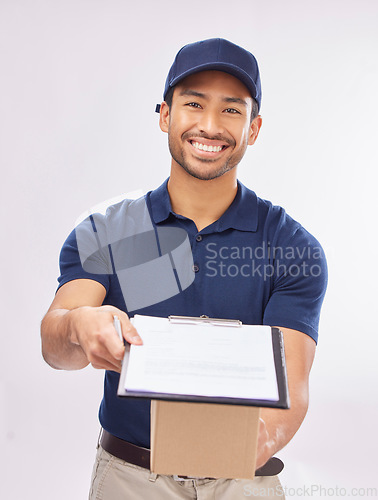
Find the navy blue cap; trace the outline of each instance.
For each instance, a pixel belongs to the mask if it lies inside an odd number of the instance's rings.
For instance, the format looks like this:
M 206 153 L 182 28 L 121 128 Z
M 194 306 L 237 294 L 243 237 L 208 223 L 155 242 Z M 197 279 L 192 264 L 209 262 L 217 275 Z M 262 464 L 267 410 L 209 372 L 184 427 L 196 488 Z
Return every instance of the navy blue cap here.
M 258 65 L 256 59 L 250 52 L 239 46 L 227 40 L 220 38 L 214 38 L 189 44 L 182 47 L 177 54 L 168 74 L 165 85 L 163 97 L 165 99 L 169 90 L 186 77 L 195 73 L 208 70 L 214 70 L 223 71 L 236 77 L 247 87 L 251 94 L 258 104 L 259 110 L 261 105 L 261 85 Z

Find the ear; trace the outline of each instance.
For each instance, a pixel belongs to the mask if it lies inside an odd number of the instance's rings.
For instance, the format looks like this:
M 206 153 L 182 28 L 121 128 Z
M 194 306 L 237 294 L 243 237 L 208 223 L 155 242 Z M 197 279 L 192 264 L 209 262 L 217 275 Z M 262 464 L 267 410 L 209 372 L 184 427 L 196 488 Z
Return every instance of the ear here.
M 255 142 L 259 134 L 262 124 L 262 118 L 259 114 L 257 117 L 255 117 L 250 126 L 248 145 L 253 145 Z
M 160 112 L 159 125 L 161 130 L 166 133 L 168 132 L 169 124 L 169 108 L 168 104 L 164 101 L 161 103 Z

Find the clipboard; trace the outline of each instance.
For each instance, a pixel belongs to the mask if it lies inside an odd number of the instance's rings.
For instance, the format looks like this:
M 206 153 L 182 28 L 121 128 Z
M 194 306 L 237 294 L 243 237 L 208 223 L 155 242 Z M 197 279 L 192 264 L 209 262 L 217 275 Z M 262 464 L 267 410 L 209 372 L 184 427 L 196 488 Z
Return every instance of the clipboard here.
M 125 381 L 129 363 L 130 349 L 130 344 L 126 343 L 124 356 L 117 393 L 118 397 L 138 398 L 167 401 L 222 404 L 276 408 L 283 409 L 289 409 L 290 405 L 287 378 L 284 345 L 282 331 L 275 327 L 271 327 L 271 339 L 278 396 L 278 400 L 264 399 L 252 399 L 233 397 L 229 397 L 177 394 L 158 392 L 127 390 L 125 387 Z M 213 325 L 215 327 L 220 326 L 234 328 L 239 328 L 243 326 L 241 321 L 218 318 L 212 318 L 205 315 L 199 317 L 181 316 L 168 316 L 169 323 L 193 325 L 204 323 Z

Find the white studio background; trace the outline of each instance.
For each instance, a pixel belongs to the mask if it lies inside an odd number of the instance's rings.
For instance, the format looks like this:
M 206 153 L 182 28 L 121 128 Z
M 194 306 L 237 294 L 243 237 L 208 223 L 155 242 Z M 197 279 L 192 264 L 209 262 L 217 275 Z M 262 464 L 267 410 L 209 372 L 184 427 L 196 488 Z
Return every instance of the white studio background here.
M 369 496 L 369 487 L 378 487 L 375 473 L 378 409 L 376 354 L 378 346 L 374 317 L 377 275 L 375 265 L 377 243 L 375 206 L 377 153 L 378 5 L 375 0 L 232 0 L 179 2 L 171 0 L 130 2 L 126 0 L 0 0 L 0 139 L 2 226 L 1 261 L 1 342 L 0 429 L 2 497 L 11 500 L 80 500 L 86 498 L 99 428 L 97 411 L 102 392 L 102 374 L 89 367 L 81 372 L 56 372 L 45 364 L 40 353 L 39 324 L 55 293 L 60 247 L 80 214 L 99 202 L 128 191 L 155 189 L 169 174 L 169 157 L 166 135 L 160 132 L 154 108 L 161 99 L 166 74 L 180 46 L 200 39 L 222 36 L 250 49 L 259 60 L 263 89 L 262 115 L 264 123 L 258 142 L 247 154 L 239 171 L 240 179 L 260 196 L 284 207 L 322 242 L 329 259 L 329 286 L 322 317 L 318 351 L 311 378 L 311 403 L 307 419 L 291 443 L 279 454 L 287 465 L 281 476 L 288 498 L 345 496 L 354 487 L 360 489 L 359 496 Z

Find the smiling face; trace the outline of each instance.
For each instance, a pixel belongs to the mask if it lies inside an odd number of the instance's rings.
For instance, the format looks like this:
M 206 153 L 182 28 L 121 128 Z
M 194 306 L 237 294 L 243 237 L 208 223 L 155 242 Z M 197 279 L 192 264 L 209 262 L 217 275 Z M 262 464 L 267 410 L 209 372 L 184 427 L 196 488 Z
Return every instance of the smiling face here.
M 170 109 L 166 103 L 161 104 L 160 126 L 163 131 L 168 132 L 169 145 L 173 168 L 182 167 L 189 175 L 202 180 L 210 180 L 219 177 L 235 168 L 244 156 L 247 146 L 255 142 L 261 125 L 261 117 L 257 117 L 251 122 L 252 99 L 248 90 L 241 81 L 229 74 L 219 71 L 204 71 L 187 77 L 175 87 L 172 102 Z

